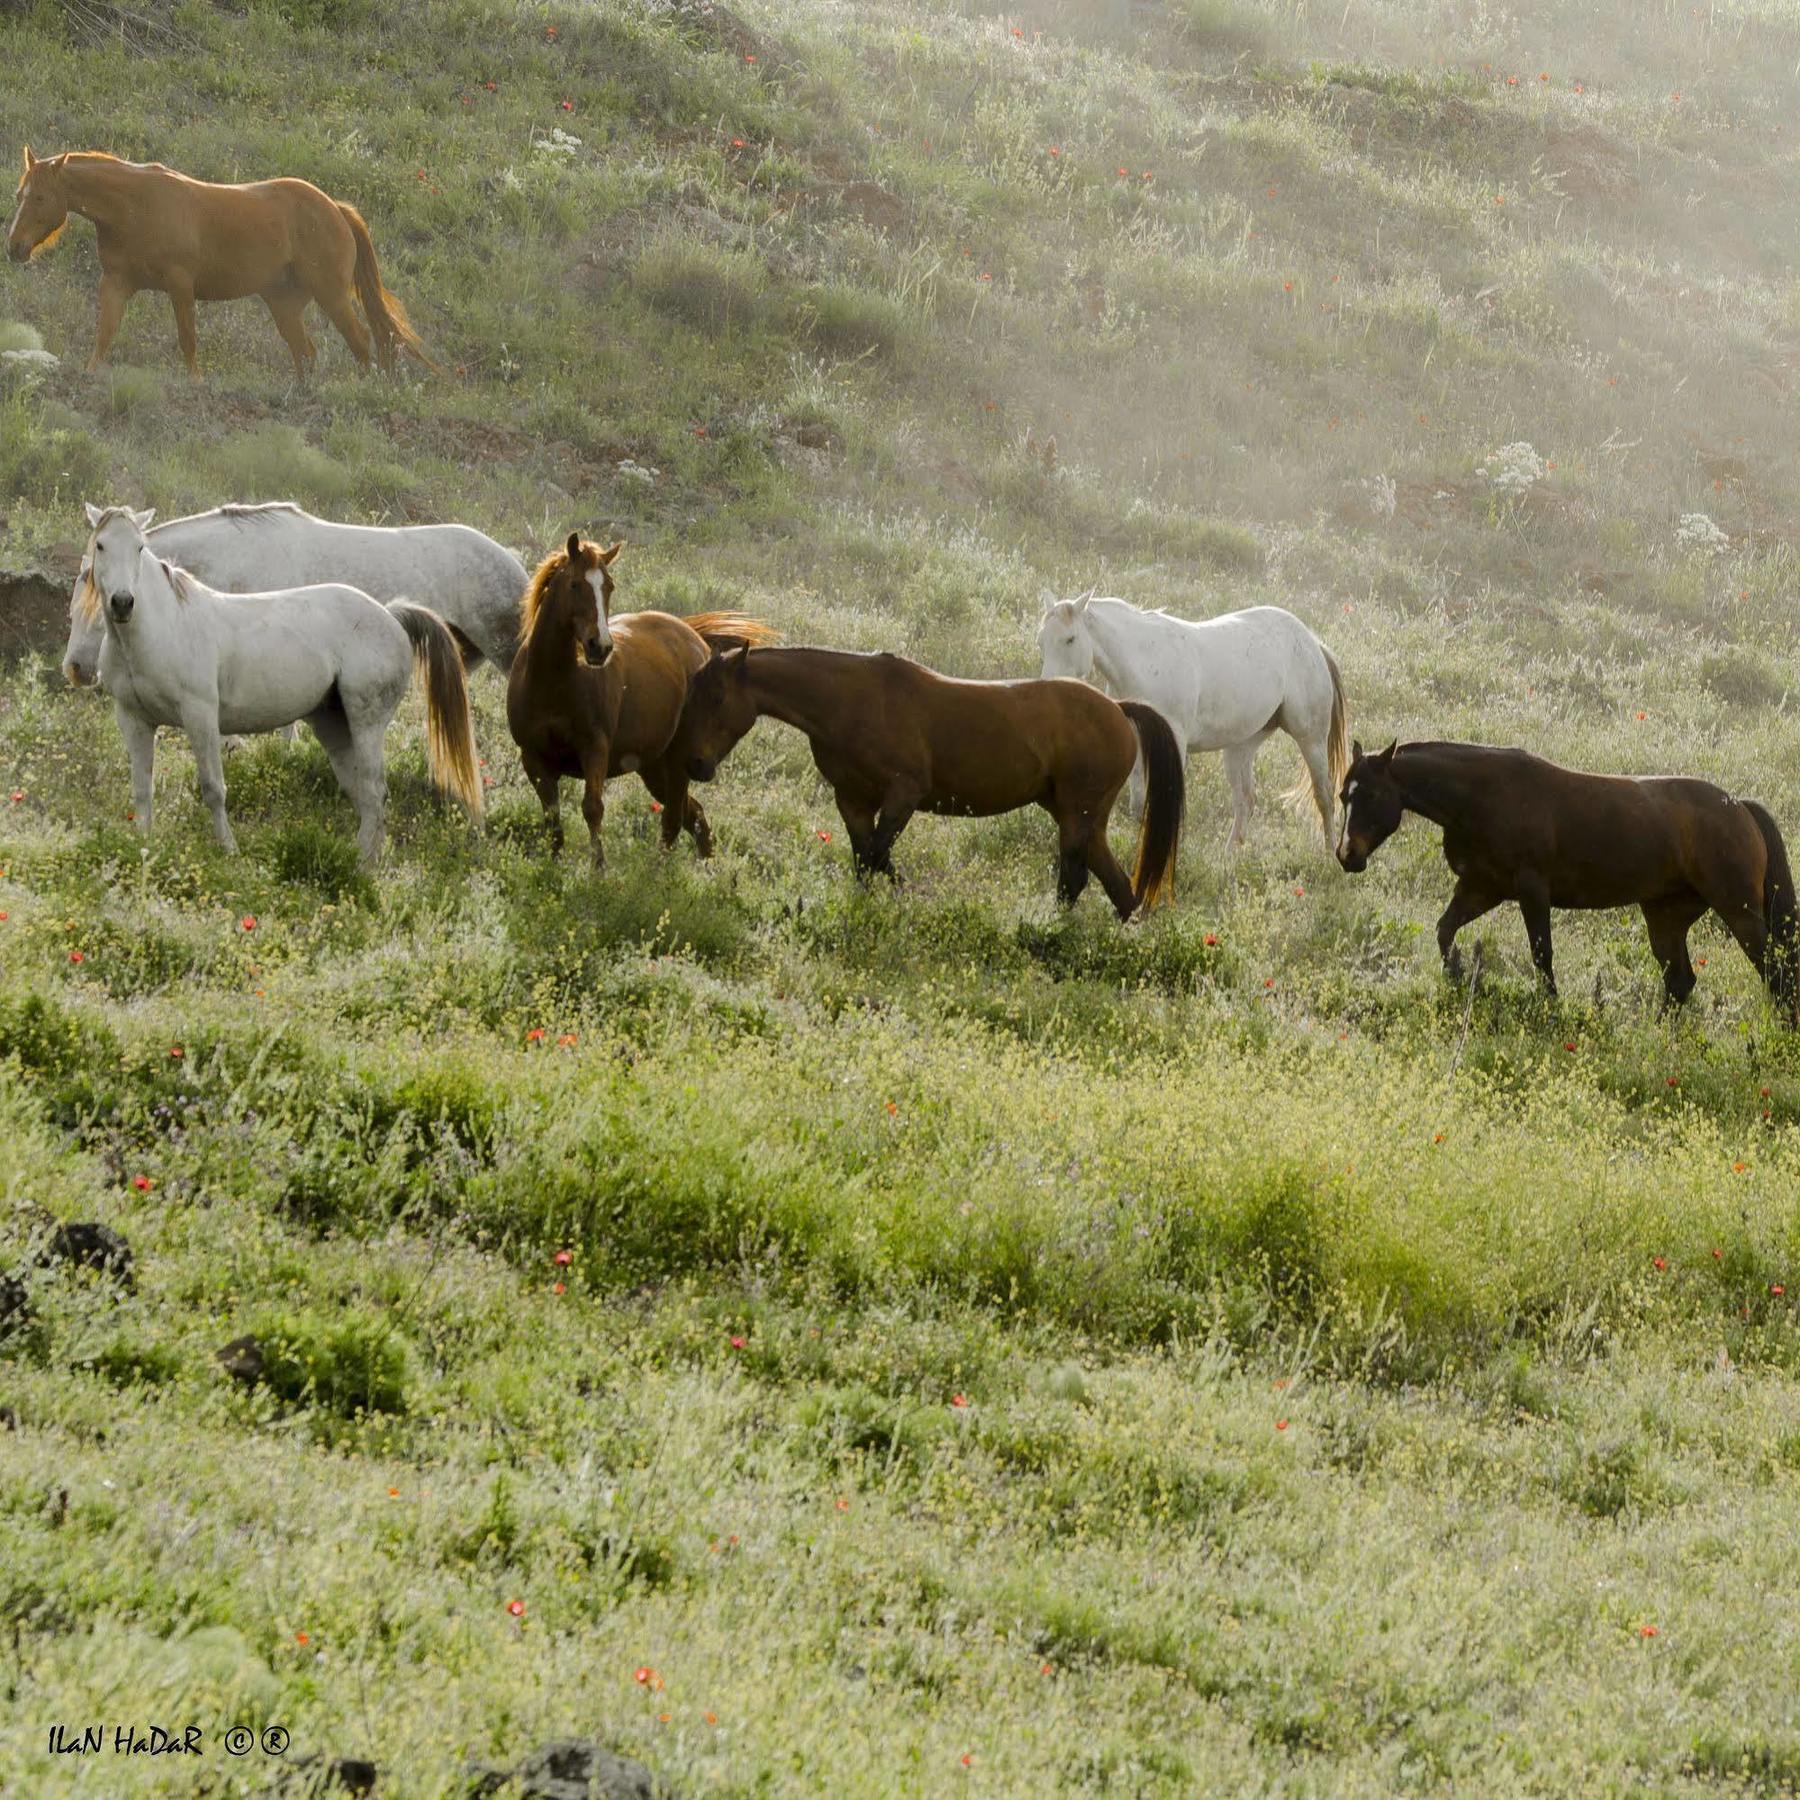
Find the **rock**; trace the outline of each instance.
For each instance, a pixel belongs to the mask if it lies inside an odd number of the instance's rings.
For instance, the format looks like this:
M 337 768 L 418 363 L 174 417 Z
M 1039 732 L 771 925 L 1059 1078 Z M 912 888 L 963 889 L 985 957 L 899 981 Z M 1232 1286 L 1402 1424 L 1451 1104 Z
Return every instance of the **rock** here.
M 265 1353 L 253 1335 L 246 1335 L 228 1344 L 217 1353 L 217 1360 L 225 1371 L 236 1380 L 248 1386 L 256 1384 L 262 1377 L 266 1363 Z
M 0 568 L 0 658 L 20 658 L 42 651 L 60 656 L 68 635 L 71 579 L 60 581 L 52 574 L 38 567 Z
M 25 1282 L 19 1275 L 0 1275 L 0 1340 L 25 1326 L 31 1318 L 30 1296 Z
M 372 1793 L 378 1780 L 378 1767 L 373 1761 L 359 1758 L 328 1758 L 316 1753 L 288 1759 L 279 1778 L 279 1792 L 323 1796 L 339 1791 L 359 1796 Z
M 60 366 L 60 359 L 48 350 L 24 348 L 0 351 L 0 366 L 15 373 L 28 383 L 49 374 Z
M 822 421 L 813 421 L 801 425 L 794 433 L 795 441 L 806 448 L 818 450 L 835 451 L 842 448 L 842 436 L 830 425 Z
M 65 1222 L 57 1227 L 40 1259 L 42 1263 L 63 1262 L 89 1268 L 111 1276 L 128 1289 L 134 1286 L 134 1254 L 125 1238 L 111 1227 L 99 1222 Z
M 468 1771 L 470 1796 L 514 1795 L 519 1800 L 668 1800 L 669 1792 L 644 1765 L 587 1740 L 567 1739 L 554 1741 L 523 1759 L 511 1771 L 490 1765 L 471 1765 Z

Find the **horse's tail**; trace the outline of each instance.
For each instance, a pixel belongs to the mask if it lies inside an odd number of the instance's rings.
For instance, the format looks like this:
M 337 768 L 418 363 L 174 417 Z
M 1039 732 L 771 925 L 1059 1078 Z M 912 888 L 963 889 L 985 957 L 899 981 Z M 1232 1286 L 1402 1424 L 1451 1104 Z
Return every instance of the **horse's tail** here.
M 1145 767 L 1146 798 L 1133 877 L 1133 890 L 1140 911 L 1173 898 L 1175 868 L 1185 804 L 1185 761 L 1170 724 L 1163 715 L 1145 703 L 1130 700 L 1117 702 L 1136 730 Z
M 1332 702 L 1327 732 L 1326 747 L 1330 792 L 1322 805 L 1308 765 L 1303 760 L 1300 775 L 1284 799 L 1297 810 L 1304 811 L 1309 803 L 1318 814 L 1321 828 L 1328 842 L 1332 839 L 1334 823 L 1331 812 L 1348 771 L 1351 759 L 1351 745 L 1347 705 L 1339 666 L 1329 650 L 1314 638 L 1329 673 L 1332 690 Z
M 356 241 L 354 279 L 358 298 L 374 340 L 377 357 L 384 369 L 393 368 L 396 345 L 434 373 L 442 371 L 424 350 L 400 300 L 381 283 L 371 236 L 361 214 L 348 203 L 336 202 Z
M 710 611 L 686 616 L 684 622 L 714 650 L 735 648 L 741 646 L 765 646 L 779 642 L 779 637 L 774 628 L 749 615 L 733 611 Z
M 1764 916 L 1768 931 L 1762 974 L 1774 997 L 1792 1021 L 1800 1004 L 1800 908 L 1782 834 L 1768 810 L 1755 801 L 1744 802 L 1761 833 L 1768 856 L 1764 882 Z
M 404 600 L 395 600 L 387 607 L 406 632 L 413 648 L 416 670 L 425 682 L 428 760 L 434 784 L 443 792 L 454 796 L 475 820 L 482 817 L 483 801 L 463 659 L 451 630 L 435 611 Z

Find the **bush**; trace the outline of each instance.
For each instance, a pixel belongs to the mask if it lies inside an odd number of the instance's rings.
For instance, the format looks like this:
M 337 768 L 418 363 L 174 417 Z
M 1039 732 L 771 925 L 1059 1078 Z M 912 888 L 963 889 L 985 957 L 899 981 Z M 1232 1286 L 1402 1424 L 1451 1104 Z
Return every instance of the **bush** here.
M 691 326 L 713 334 L 752 328 L 763 316 L 767 303 L 767 277 L 761 264 L 749 254 L 667 236 L 651 246 L 639 257 L 633 276 L 635 289 L 656 309 Z
M 309 1313 L 289 1313 L 265 1319 L 251 1330 L 264 1358 L 259 1382 L 281 1399 L 295 1405 L 315 1405 L 347 1418 L 366 1413 L 403 1414 L 407 1409 L 408 1358 L 405 1343 L 388 1324 L 352 1316 L 328 1324 Z
M 342 502 L 356 492 L 356 478 L 349 470 L 309 443 L 295 426 L 270 423 L 230 437 L 214 449 L 209 459 L 213 476 L 222 491 L 242 500 L 296 499 L 322 503 Z
M 105 486 L 110 466 L 100 443 L 79 427 L 58 425 L 24 393 L 0 401 L 0 498 L 48 503 L 75 502 Z

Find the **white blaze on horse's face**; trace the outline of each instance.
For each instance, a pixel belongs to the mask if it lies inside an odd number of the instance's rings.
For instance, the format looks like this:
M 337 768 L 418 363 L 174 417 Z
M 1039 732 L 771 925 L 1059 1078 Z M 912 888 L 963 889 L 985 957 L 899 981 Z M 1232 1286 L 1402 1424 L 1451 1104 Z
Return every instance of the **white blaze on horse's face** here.
M 595 598 L 598 623 L 598 640 L 608 654 L 613 649 L 613 642 L 607 609 L 606 570 L 600 566 L 586 572 L 586 579 L 592 590 Z
M 1044 614 L 1038 635 L 1043 678 L 1068 677 L 1087 679 L 1092 673 L 1094 661 L 1093 646 L 1084 604 L 1078 600 L 1054 603 Z
M 1341 861 L 1348 853 L 1349 837 L 1352 807 L 1357 785 L 1356 780 L 1351 780 L 1344 791 L 1342 806 L 1342 815 L 1339 838 L 1336 853 Z

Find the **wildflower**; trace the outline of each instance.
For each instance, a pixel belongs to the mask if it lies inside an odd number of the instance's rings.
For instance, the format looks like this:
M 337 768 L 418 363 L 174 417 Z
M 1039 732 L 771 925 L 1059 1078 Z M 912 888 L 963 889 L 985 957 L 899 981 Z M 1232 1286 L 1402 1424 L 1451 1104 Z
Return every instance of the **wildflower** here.
M 1732 1168 L 1732 1172 L 1741 1174 L 1747 1171 L 1748 1164 L 1741 1160 L 1733 1161 Z M 1719 1253 L 1716 1249 L 1714 1253 L 1716 1259 L 1720 1253 Z
M 741 149 L 745 148 L 745 141 L 742 137 L 731 138 L 731 148 L 736 149 Z
M 399 1498 L 400 1491 L 397 1486 L 389 1486 L 387 1490 L 388 1498 Z
M 1305 891 L 1303 885 L 1296 885 L 1293 890 L 1295 897 L 1304 897 Z
M 545 27 L 545 35 L 547 40 L 551 41 L 555 41 L 558 35 L 557 29 L 553 24 Z
M 181 1045 L 177 1044 L 170 1047 L 168 1053 L 170 1060 L 181 1060 L 184 1055 L 184 1050 Z
M 152 1179 L 144 1174 L 140 1173 L 133 1178 L 133 1187 L 140 1192 L 150 1192 L 153 1186 Z
M 1052 145 L 1048 149 L 1048 154 L 1052 157 L 1060 158 L 1061 152 L 1059 146 Z
M 513 1618 L 522 1618 L 526 1610 L 525 1603 L 521 1600 L 516 1598 L 508 1602 L 507 1611 Z
M 835 1502 L 836 1508 L 839 1512 L 847 1512 L 849 1509 L 849 1502 L 847 1498 L 843 1497 L 838 1497 Z
M 1653 1257 L 1653 1267 L 1659 1271 L 1664 1271 L 1667 1267 L 1667 1261 L 1665 1257 L 1658 1255 Z
M 1053 1672 L 1053 1666 L 1050 1662 L 1046 1662 L 1041 1665 L 1040 1673 L 1045 1676 L 1050 1676 Z
M 552 1291 L 554 1295 L 559 1296 L 563 1295 L 566 1291 L 566 1285 L 562 1281 L 558 1281 L 553 1284 Z
M 553 1260 L 558 1267 L 568 1267 L 572 1261 L 572 1251 L 568 1249 L 561 1249 L 555 1253 Z
M 78 965 L 84 962 L 85 958 L 84 953 L 78 949 L 69 951 L 69 963 Z
M 891 1116 L 897 1116 L 897 1103 L 890 1098 L 884 1103 L 886 1112 Z
M 1541 72 L 1539 78 L 1541 82 L 1547 83 L 1550 79 L 1548 72 Z
M 572 1033 L 564 1033 L 559 1035 L 557 1042 L 558 1047 L 567 1048 L 575 1047 L 578 1042 L 578 1034 Z
M 730 1339 L 730 1345 L 735 1350 L 741 1350 L 746 1347 L 747 1339 L 742 1335 L 732 1335 Z
M 526 1042 L 531 1043 L 542 1041 L 546 1034 L 544 1028 L 534 1027 L 528 1030 L 526 1034 Z
M 1433 1141 L 1434 1144 L 1440 1144 L 1444 1141 L 1445 1133 L 1441 1132 L 1434 1134 Z
M 1218 939 L 1216 934 L 1209 932 L 1204 935 L 1203 944 L 1209 948 L 1217 946 Z
M 13 804 L 18 804 L 22 803 L 25 797 L 24 791 L 19 789 L 11 790 L 10 799 Z
M 978 276 L 978 280 L 984 282 L 988 282 L 992 280 L 991 272 L 987 271 L 981 271 Z
M 1648 714 L 1643 710 L 1639 710 L 1634 713 L 1634 718 L 1638 721 L 1644 721 Z
M 1509 75 L 1506 79 L 1506 85 L 1510 87 L 1516 87 L 1518 82 L 1518 77 L 1515 75 Z
M 747 53 L 744 58 L 746 65 L 754 65 L 758 58 L 753 54 Z
M 1279 1432 L 1288 1430 L 1289 1420 L 1285 1418 L 1275 1421 L 1275 1429 Z
M 1141 181 L 1148 182 L 1153 179 L 1153 172 L 1147 169 L 1141 172 Z
M 697 424 L 692 427 L 692 434 L 697 438 L 706 438 L 708 435 L 707 427 L 703 424 Z
M 1679 1086 L 1679 1077 L 1671 1075 L 1666 1078 L 1666 1084 L 1672 1088 Z
M 483 84 L 486 91 L 491 92 L 497 91 L 497 86 L 496 82 L 492 80 L 488 80 Z
M 573 100 L 565 97 L 560 103 L 560 110 L 573 113 L 574 108 Z
M 240 919 L 240 928 L 247 933 L 254 931 L 257 925 L 256 916 L 247 914 Z
M 1292 293 L 1294 284 L 1291 279 L 1283 282 L 1283 291 Z
M 1712 1250 L 1712 1256 L 1715 1261 L 1722 1261 L 1722 1248 L 1715 1246 Z
M 5 910 L 0 910 L 0 922 L 4 922 L 8 919 L 9 915 Z
M 1769 1287 L 1769 1292 L 1772 1297 L 1780 1298 L 1785 1296 L 1785 1288 L 1783 1284 L 1777 1283 L 1771 1283 Z
M 304 1646 L 308 1644 L 310 1640 L 307 1632 L 298 1630 L 295 1634 L 295 1640 L 297 1644 Z
M 1639 1627 L 1639 1634 L 1641 1638 L 1648 1639 L 1655 1638 L 1660 1634 L 1657 1626 L 1653 1624 L 1645 1624 Z
M 670 1723 L 672 1716 L 670 1713 L 665 1712 L 658 1715 L 658 1722 L 665 1724 Z
M 1571 1041 L 1567 1041 L 1564 1045 L 1565 1051 L 1572 1054 L 1576 1052 L 1577 1046 L 1575 1042 Z
M 634 1672 L 634 1680 L 640 1685 L 645 1685 L 649 1682 L 652 1672 L 648 1667 L 640 1666 Z
M 969 1404 L 965 1395 L 959 1393 L 952 1396 L 950 1404 L 956 1408 L 966 1408 Z
M 1128 178 L 1129 174 L 1129 170 L 1124 166 L 1119 166 L 1116 171 L 1118 178 Z
M 1581 95 L 1585 93 L 1585 89 L 1584 84 L 1578 82 L 1574 84 L 1574 91 L 1577 95 Z
M 831 834 L 829 830 L 821 829 L 815 829 L 815 836 L 821 843 L 831 843 Z
M 704 1722 L 710 1726 L 716 1726 L 717 1722 L 717 1715 L 710 1711 L 705 1711 L 702 1715 Z

